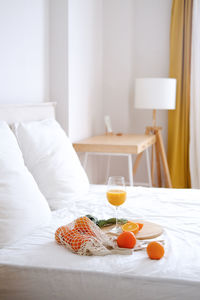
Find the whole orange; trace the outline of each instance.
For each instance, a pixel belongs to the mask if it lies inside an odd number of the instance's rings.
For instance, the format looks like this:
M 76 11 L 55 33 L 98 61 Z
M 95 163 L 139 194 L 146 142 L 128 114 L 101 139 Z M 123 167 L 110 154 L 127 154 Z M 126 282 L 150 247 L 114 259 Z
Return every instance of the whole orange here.
M 66 238 L 68 234 L 69 230 L 70 231 L 67 225 L 65 225 L 60 227 L 56 230 L 55 235 L 55 239 L 58 244 L 62 244 L 63 237 L 64 238 Z
M 119 235 L 117 239 L 117 243 L 118 247 L 123 248 L 130 248 L 130 249 L 134 248 L 135 244 L 136 244 L 136 240 L 135 236 L 132 232 L 126 231 L 128 232 L 124 232 Z
M 86 235 L 78 233 L 77 231 L 76 233 L 73 234 L 75 235 L 73 235 L 69 245 L 70 245 L 72 249 L 76 252 L 80 249 L 83 244 L 89 241 L 90 237 Z
M 74 229 L 75 230 L 82 234 L 84 234 L 96 237 L 96 235 L 94 231 L 93 232 L 91 225 L 92 227 L 93 223 L 88 217 L 84 216 L 82 217 L 78 217 L 80 218 L 76 219 Z
M 165 251 L 164 252 L 164 248 L 160 243 L 153 241 L 155 242 L 150 242 L 147 247 L 147 253 L 150 259 L 154 259 L 157 260 L 161 259 L 164 255 Z

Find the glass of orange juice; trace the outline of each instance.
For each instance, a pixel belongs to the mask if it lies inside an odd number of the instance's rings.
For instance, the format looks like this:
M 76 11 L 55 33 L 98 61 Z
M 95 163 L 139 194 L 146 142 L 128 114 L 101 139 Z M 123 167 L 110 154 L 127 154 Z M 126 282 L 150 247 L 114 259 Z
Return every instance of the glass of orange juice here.
M 113 176 L 109 177 L 107 185 L 107 199 L 109 203 L 115 207 L 116 215 L 116 226 L 110 231 L 113 233 L 119 233 L 121 230 L 120 226 L 118 224 L 118 207 L 122 205 L 125 202 L 126 198 L 126 197 L 125 178 L 121 176 Z

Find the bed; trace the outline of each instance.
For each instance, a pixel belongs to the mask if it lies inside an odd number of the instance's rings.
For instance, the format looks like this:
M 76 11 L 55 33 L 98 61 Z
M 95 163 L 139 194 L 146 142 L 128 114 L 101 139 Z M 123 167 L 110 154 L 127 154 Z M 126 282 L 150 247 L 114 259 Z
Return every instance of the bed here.
M 160 261 L 153 261 L 148 258 L 145 250 L 135 252 L 131 255 L 81 256 L 72 253 L 62 246 L 55 243 L 54 238 L 55 230 L 60 226 L 68 223 L 81 215 L 91 214 L 100 218 L 108 218 L 113 216 L 113 209 L 108 204 L 105 197 L 106 186 L 101 185 L 91 185 L 88 194 L 69 201 L 66 208 L 52 211 L 52 219 L 49 226 L 37 230 L 30 235 L 7 247 L 0 249 L 0 299 L 17 299 L 21 300 L 50 299 L 83 299 L 115 299 L 156 300 L 175 299 L 180 300 L 199 299 L 200 289 L 200 206 L 200 190 L 178 190 L 174 189 L 134 187 L 127 187 L 127 200 L 120 210 L 120 216 L 125 218 L 146 220 L 163 225 L 164 231 L 160 238 L 165 239 L 165 255 Z M 9 109 L 0 107 L 0 118 L 10 123 L 16 121 L 23 121 L 26 117 L 26 121 L 54 117 L 54 104 L 46 104 L 19 106 L 17 112 L 10 105 Z M 29 115 L 25 111 L 29 111 Z

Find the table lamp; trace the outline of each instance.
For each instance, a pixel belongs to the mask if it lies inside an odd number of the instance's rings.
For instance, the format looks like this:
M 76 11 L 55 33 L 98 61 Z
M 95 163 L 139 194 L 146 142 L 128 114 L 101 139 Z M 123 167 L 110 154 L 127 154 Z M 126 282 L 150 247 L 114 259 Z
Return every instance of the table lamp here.
M 135 80 L 134 99 L 134 107 L 138 109 L 153 109 L 153 126 L 146 127 L 146 134 L 152 134 L 156 135 L 156 142 L 155 146 L 157 167 L 158 179 L 158 185 L 161 186 L 160 157 L 163 164 L 164 174 L 165 175 L 166 187 L 172 187 L 170 175 L 163 141 L 161 133 L 162 128 L 156 126 L 156 110 L 166 110 L 175 109 L 176 97 L 176 79 L 170 78 L 139 78 Z M 152 147 L 152 181 L 153 183 L 154 165 L 154 151 Z M 141 157 L 141 155 L 136 158 L 135 168 L 134 172 L 135 172 L 139 161 Z

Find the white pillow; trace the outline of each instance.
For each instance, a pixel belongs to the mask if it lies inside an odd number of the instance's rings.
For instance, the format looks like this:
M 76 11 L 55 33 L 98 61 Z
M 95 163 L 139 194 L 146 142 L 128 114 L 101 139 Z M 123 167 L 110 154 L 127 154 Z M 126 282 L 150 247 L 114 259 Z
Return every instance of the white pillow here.
M 20 147 L 22 151 L 25 163 L 35 179 L 41 191 L 46 198 L 49 204 L 52 209 L 59 209 L 67 206 L 68 200 L 88 192 L 89 186 L 89 182 L 87 176 L 69 139 L 58 123 L 54 120 L 43 120 L 41 121 L 37 121 L 25 123 L 18 123 L 14 124 L 14 131 L 17 137 Z
M 24 164 L 23 158 L 15 137 L 11 130 L 5 122 L 0 121 L 0 248 L 9 245 L 34 231 L 33 230 L 49 223 L 51 214 L 48 204 L 38 187 L 32 176 Z

